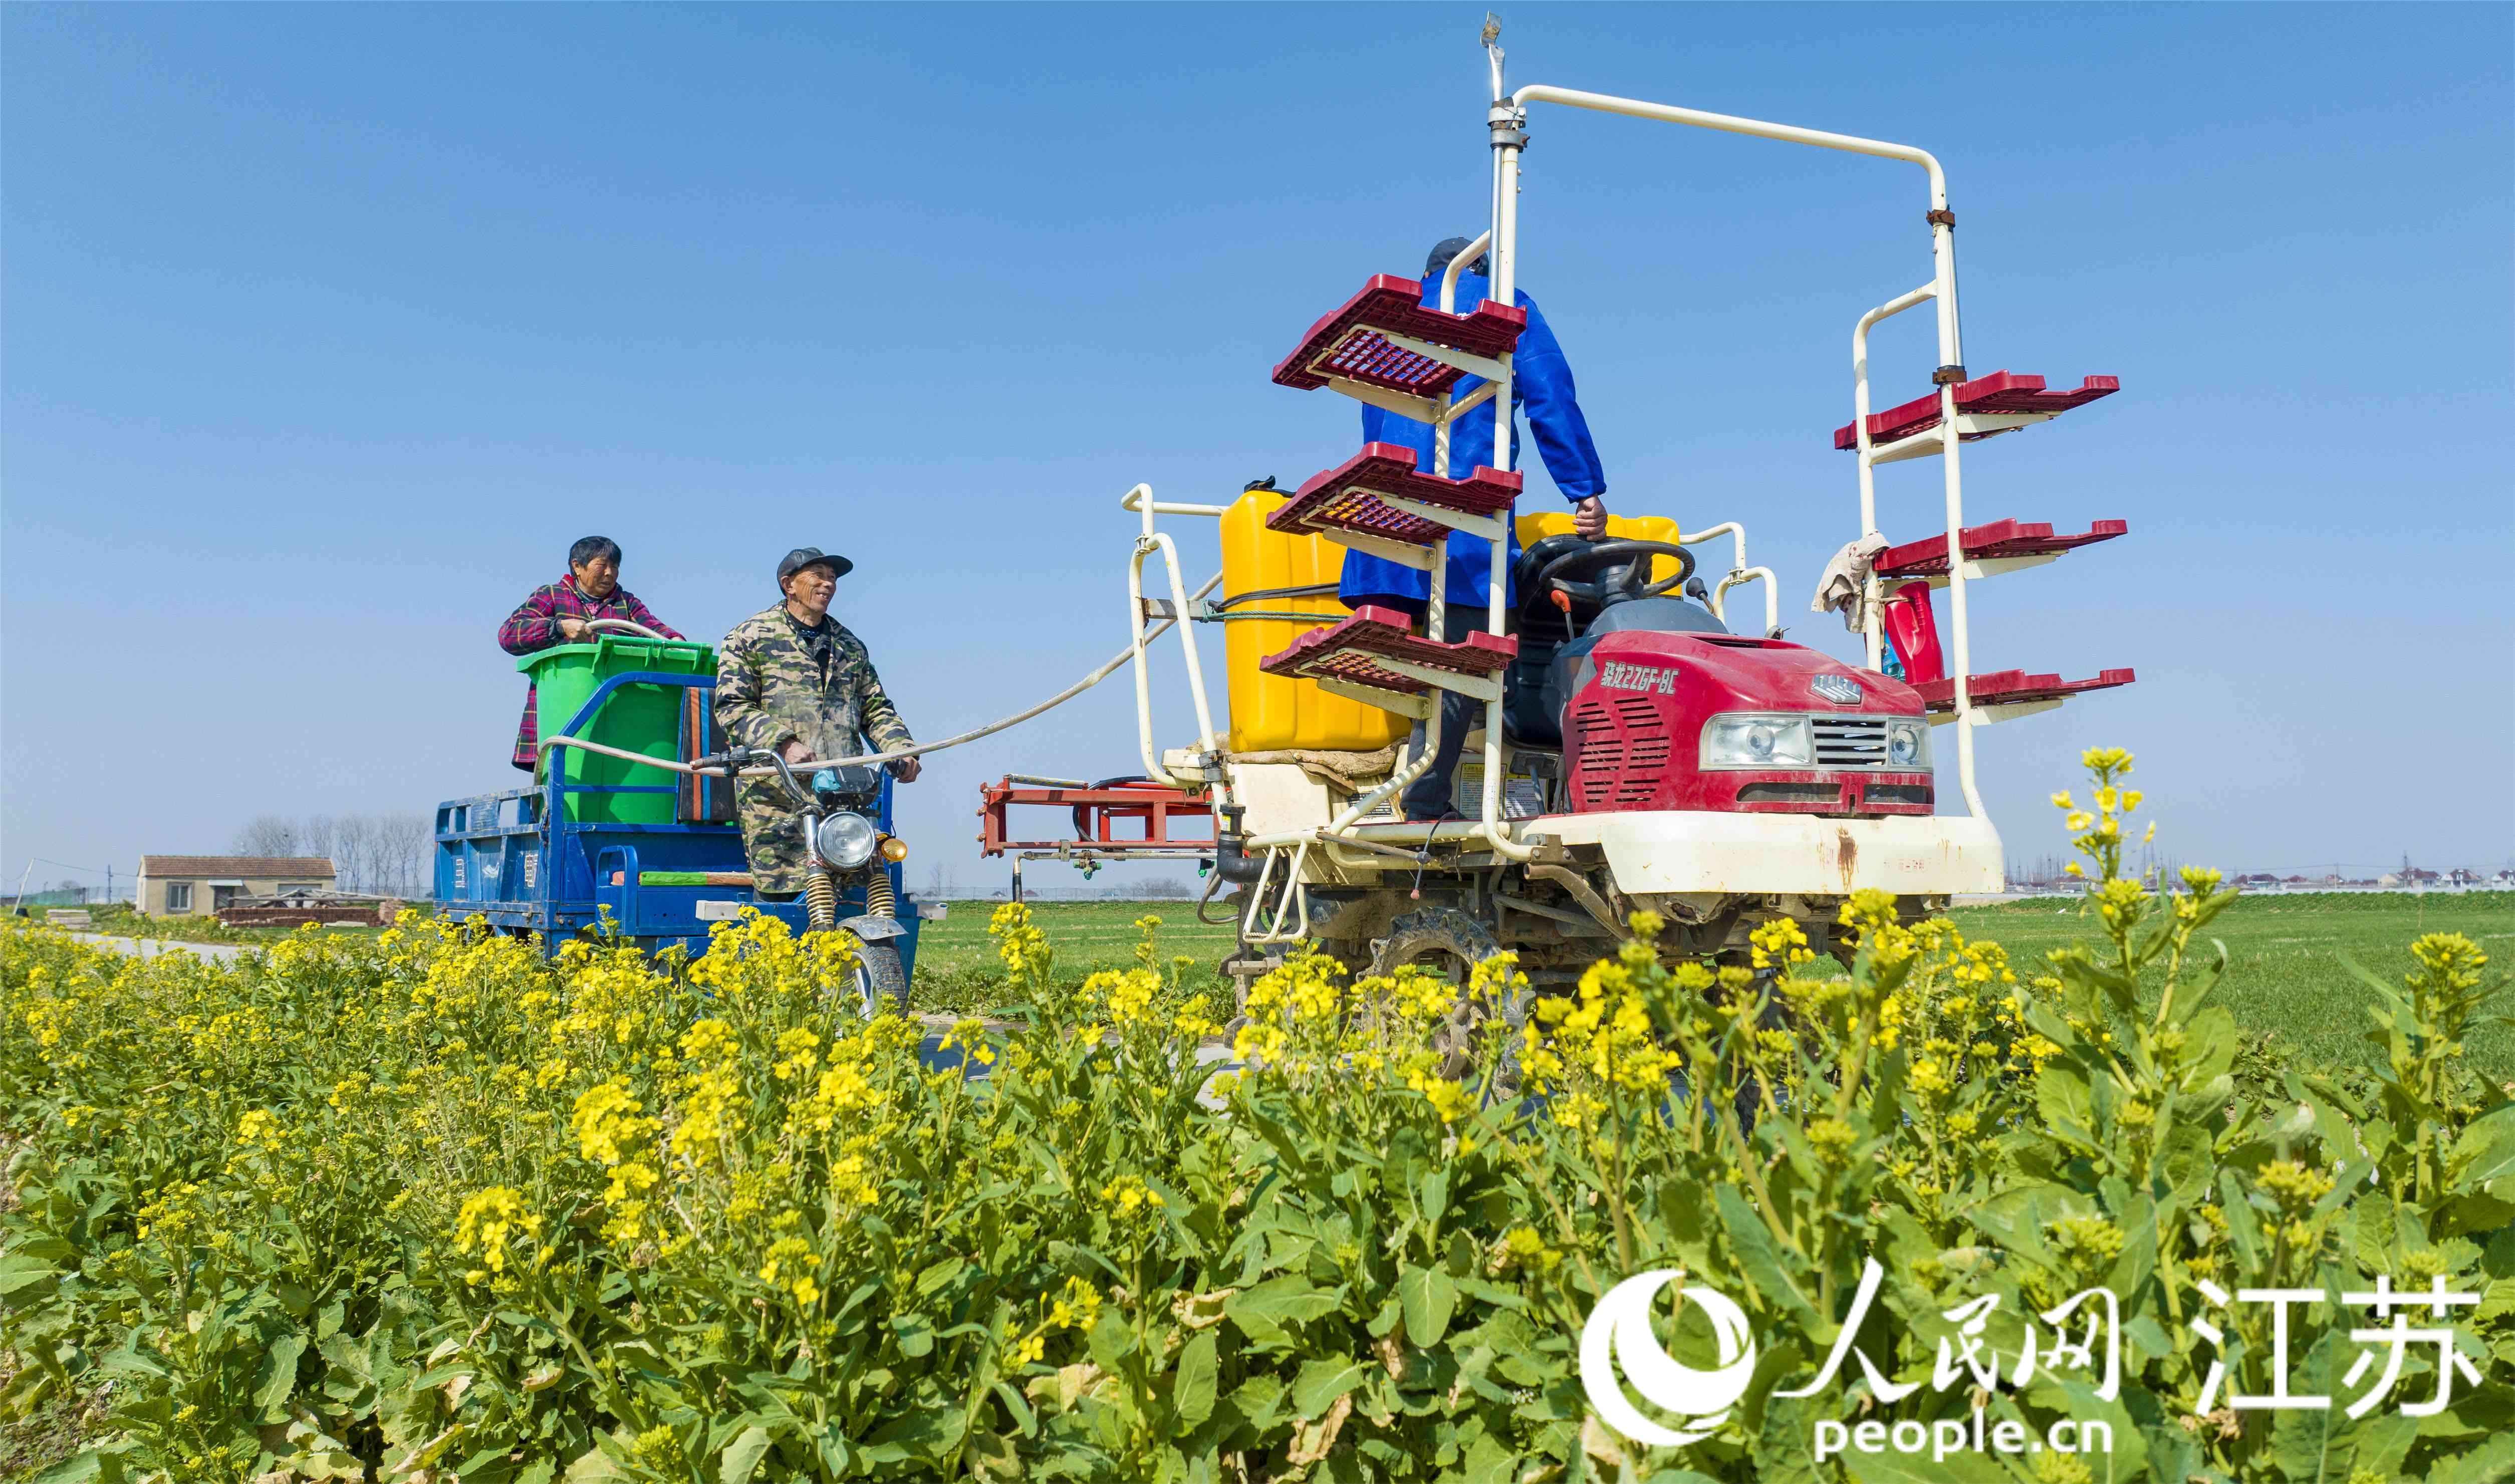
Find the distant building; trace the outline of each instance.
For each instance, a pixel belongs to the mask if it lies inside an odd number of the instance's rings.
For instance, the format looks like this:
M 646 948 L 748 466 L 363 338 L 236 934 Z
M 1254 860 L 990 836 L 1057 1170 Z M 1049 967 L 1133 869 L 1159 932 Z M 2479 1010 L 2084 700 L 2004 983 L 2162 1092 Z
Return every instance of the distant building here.
M 242 897 L 268 897 L 287 893 L 331 890 L 337 876 L 331 859 L 322 857 L 143 855 L 138 887 L 138 910 L 150 917 L 212 915 Z

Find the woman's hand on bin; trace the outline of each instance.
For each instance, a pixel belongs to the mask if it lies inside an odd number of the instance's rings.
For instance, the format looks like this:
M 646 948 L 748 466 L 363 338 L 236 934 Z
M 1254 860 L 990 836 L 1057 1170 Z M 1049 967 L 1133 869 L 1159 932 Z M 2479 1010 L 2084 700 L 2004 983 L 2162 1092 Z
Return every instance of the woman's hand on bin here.
M 566 616 L 556 618 L 556 627 L 563 639 L 570 642 L 582 641 L 591 637 L 590 626 L 582 619 Z

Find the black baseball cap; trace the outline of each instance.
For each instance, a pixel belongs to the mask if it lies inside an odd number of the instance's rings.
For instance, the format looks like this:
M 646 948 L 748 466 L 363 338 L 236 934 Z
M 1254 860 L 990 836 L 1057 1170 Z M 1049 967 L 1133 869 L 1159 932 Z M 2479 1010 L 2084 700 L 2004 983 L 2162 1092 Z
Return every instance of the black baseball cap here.
M 853 562 L 845 556 L 825 554 L 818 549 L 805 547 L 790 551 L 779 563 L 777 569 L 777 581 L 780 586 L 797 571 L 813 564 L 826 564 L 832 567 L 834 576 L 843 577 L 852 570 Z
M 1470 245 L 1470 239 L 1464 237 L 1451 237 L 1441 241 L 1433 247 L 1427 257 L 1425 276 L 1441 274 L 1458 256 Z M 1485 254 L 1480 256 L 1466 268 L 1468 271 L 1481 273 L 1488 270 L 1488 259 Z

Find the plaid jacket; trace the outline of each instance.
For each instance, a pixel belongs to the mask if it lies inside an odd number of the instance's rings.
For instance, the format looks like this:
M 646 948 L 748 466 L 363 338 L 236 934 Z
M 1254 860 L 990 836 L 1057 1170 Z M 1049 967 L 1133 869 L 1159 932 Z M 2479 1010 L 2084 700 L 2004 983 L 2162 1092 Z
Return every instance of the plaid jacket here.
M 556 623 L 560 617 L 626 619 L 674 639 L 685 638 L 657 619 L 635 595 L 617 586 L 606 598 L 595 598 L 580 591 L 571 575 L 537 589 L 503 622 L 498 640 L 507 653 L 527 655 L 564 642 Z M 535 769 L 538 738 L 535 689 L 529 686 L 512 760 L 515 767 L 528 771 Z

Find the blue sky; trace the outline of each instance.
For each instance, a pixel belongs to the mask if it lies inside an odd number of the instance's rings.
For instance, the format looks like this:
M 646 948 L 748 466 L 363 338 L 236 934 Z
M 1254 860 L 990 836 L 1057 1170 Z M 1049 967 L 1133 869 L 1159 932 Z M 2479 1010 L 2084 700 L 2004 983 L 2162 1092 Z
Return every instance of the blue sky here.
M 522 688 L 493 631 L 588 530 L 624 544 L 627 583 L 676 627 L 711 637 L 770 602 L 776 555 L 811 543 L 856 557 L 838 602 L 921 735 L 954 732 L 1058 689 L 1122 643 L 1127 486 L 1214 501 L 1265 473 L 1291 484 L 1352 451 L 1354 404 L 1265 380 L 1311 317 L 1486 212 L 1479 8 L 0 7 L 0 875 L 38 857 L 130 869 L 142 851 L 218 850 L 252 813 L 410 808 L 512 781 L 504 757 Z M 2506 7 L 1514 8 L 1505 14 L 1513 83 L 1551 82 L 1912 142 L 1944 159 L 1958 211 L 1970 368 L 2122 376 L 2121 395 L 1967 457 L 1968 518 L 2129 519 L 2129 538 L 1977 589 L 1976 669 L 2137 667 L 2141 682 L 1981 734 L 1983 786 L 2016 859 L 2061 847 L 2045 796 L 2097 742 L 2132 747 L 2173 854 L 2237 868 L 2506 862 L 2515 845 L 2514 454 L 2515 11 Z M 1523 272 L 1573 359 L 1618 510 L 1747 522 L 1795 638 L 1849 654 L 1837 622 L 1806 612 L 1821 561 L 1856 529 L 1853 470 L 1828 437 L 1848 416 L 1851 321 L 1927 271 L 1917 170 L 1629 120 L 1539 110 L 1525 171 Z M 1131 700 L 1115 683 L 1029 727 L 940 759 L 906 796 L 917 865 L 991 881 L 970 844 L 976 783 L 1006 771 L 1134 772 Z M 1906 540 L 1936 520 L 1935 464 L 1882 471 L 1884 528 Z M 1880 339 L 1881 400 L 1919 394 L 1933 355 L 1918 314 Z M 1197 578 L 1213 568 L 1213 531 L 1180 525 Z

